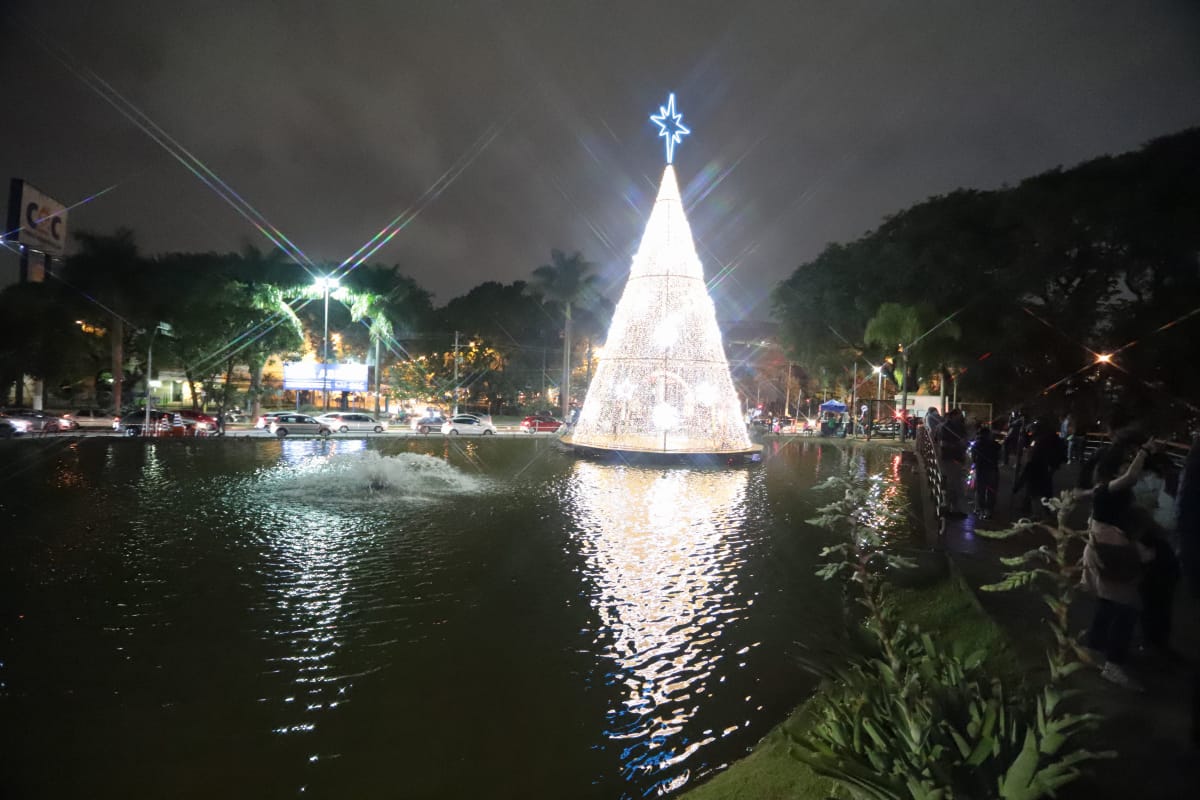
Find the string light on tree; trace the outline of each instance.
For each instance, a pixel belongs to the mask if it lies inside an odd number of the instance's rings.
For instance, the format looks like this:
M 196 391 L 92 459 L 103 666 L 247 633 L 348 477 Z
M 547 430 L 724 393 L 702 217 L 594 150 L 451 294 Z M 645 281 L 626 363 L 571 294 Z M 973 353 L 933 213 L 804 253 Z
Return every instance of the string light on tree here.
M 749 454 L 757 449 L 750 443 L 731 376 L 715 314 L 671 163 L 676 145 L 691 131 L 682 125 L 673 93 L 652 119 L 666 140 L 666 165 L 655 202 L 622 295 L 616 307 L 606 343 L 575 427 L 566 442 L 579 448 L 627 452 L 699 454 Z

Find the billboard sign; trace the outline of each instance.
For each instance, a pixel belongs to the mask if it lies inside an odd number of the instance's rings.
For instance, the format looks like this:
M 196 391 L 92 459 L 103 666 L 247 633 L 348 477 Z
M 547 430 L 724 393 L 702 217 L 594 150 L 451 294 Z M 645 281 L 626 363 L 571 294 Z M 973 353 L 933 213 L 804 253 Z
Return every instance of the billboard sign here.
M 10 186 L 9 210 L 6 239 L 25 245 L 31 249 L 52 255 L 60 255 L 64 252 L 67 239 L 67 208 L 60 203 L 44 194 L 22 179 L 13 179 Z
M 284 362 L 283 367 L 283 386 L 285 390 L 318 390 L 364 392 L 369 389 L 368 366 L 364 364 L 323 364 L 312 362 Z

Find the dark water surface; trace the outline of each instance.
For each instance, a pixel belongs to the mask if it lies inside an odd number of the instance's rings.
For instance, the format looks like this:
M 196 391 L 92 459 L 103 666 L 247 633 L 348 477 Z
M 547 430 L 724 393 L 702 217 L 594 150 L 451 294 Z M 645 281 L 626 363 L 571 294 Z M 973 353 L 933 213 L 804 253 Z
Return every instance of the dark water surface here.
M 7 797 L 621 798 L 673 793 L 740 757 L 812 689 L 795 660 L 800 648 L 828 646 L 841 626 L 837 592 L 811 575 L 824 534 L 803 525 L 821 498 L 808 490 L 820 477 L 847 469 L 898 473 L 898 455 L 809 442 L 769 446 L 764 464 L 726 470 L 624 466 L 573 460 L 542 439 L 383 440 L 226 440 L 149 444 L 121 439 L 5 443 L 0 453 L 0 795 Z M 885 502 L 903 504 L 903 489 L 897 485 Z

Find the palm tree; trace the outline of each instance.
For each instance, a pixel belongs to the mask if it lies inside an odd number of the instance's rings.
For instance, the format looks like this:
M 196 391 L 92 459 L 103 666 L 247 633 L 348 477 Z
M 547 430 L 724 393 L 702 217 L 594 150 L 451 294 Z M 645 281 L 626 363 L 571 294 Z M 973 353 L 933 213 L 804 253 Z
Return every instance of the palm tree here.
M 941 318 L 929 307 L 908 306 L 895 303 L 883 303 L 866 325 L 864 340 L 869 344 L 875 344 L 887 349 L 894 345 L 898 346 L 902 359 L 902 409 L 907 410 L 909 382 L 909 353 L 918 345 L 928 354 L 934 357 L 943 371 L 946 359 L 945 343 L 950 340 L 957 340 L 961 334 L 959 326 L 951 320 Z M 903 441 L 905 428 L 901 427 Z
M 562 415 L 565 420 L 569 415 L 572 318 L 572 307 L 590 302 L 596 296 L 595 285 L 598 279 L 594 272 L 594 265 L 586 261 L 579 250 L 568 256 L 560 250 L 552 250 L 550 264 L 540 266 L 533 271 L 533 281 L 529 289 L 541 299 L 562 305 L 564 316 L 563 374 L 560 394 Z
M 262 329 L 246 348 L 245 357 L 250 371 L 250 416 L 255 420 L 261 412 L 262 378 L 265 365 L 270 356 L 282 350 L 298 348 L 303 339 L 303 325 L 288 300 L 296 285 L 303 285 L 304 272 L 280 249 L 276 248 L 265 254 L 252 245 L 247 245 L 242 252 L 234 273 L 249 288 L 252 306 L 267 315 Z

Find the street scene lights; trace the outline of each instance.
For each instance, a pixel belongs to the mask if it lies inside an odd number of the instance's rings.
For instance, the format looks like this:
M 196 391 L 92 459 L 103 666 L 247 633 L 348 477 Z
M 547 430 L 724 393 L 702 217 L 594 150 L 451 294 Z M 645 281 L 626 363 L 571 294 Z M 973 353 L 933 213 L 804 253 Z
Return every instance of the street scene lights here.
M 325 276 L 316 280 L 315 287 L 323 291 L 324 299 L 324 324 L 323 331 L 322 364 L 323 407 L 326 413 L 329 409 L 329 398 L 327 369 L 329 336 L 328 332 L 329 298 L 331 291 L 336 291 L 340 285 L 338 279 L 330 276 Z

